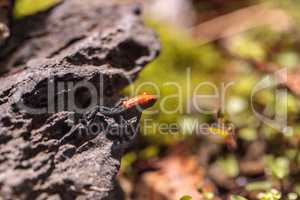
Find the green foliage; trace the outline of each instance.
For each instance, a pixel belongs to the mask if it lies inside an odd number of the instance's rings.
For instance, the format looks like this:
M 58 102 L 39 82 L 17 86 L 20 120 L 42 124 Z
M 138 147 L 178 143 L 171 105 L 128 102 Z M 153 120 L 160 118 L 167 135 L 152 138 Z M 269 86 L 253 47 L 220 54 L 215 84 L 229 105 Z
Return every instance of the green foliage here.
M 233 156 L 235 155 L 229 155 L 223 158 L 218 159 L 217 163 L 222 169 L 225 174 L 229 177 L 234 177 L 238 175 L 239 173 L 239 167 L 237 159 Z
M 249 191 L 264 191 L 268 190 L 272 188 L 272 183 L 268 181 L 259 181 L 255 182 L 249 183 L 246 185 L 246 190 Z
M 255 141 L 253 140 L 257 139 L 256 129 L 252 128 L 242 128 L 239 132 L 239 136 L 238 134 L 239 138 L 240 138 L 246 141 Z
M 299 196 L 300 196 L 300 183 L 296 183 L 293 189 L 294 189 L 295 193 Z
M 231 195 L 230 198 L 230 200 L 247 200 L 247 199 L 241 196 L 237 195 Z
M 121 164 L 121 168 L 120 168 L 122 172 L 132 175 L 132 169 L 131 167 L 133 163 L 137 160 L 146 160 L 152 158 L 157 157 L 159 153 L 159 147 L 155 145 L 149 145 L 137 152 L 133 151 L 131 151 L 127 153 L 122 157 Z
M 182 132 L 173 132 L 171 136 L 163 133 L 158 136 L 159 131 L 157 127 L 153 126 L 143 127 L 143 122 L 151 120 L 151 124 L 172 123 L 181 123 L 185 117 L 191 117 L 188 112 L 186 116 L 185 114 L 189 103 L 192 97 L 195 86 L 203 81 L 216 82 L 214 74 L 221 68 L 223 61 L 223 57 L 213 44 L 204 45 L 200 46 L 200 42 L 195 41 L 180 30 L 165 24 L 158 24 L 148 20 L 148 24 L 154 28 L 159 35 L 162 45 L 162 51 L 158 59 L 148 65 L 140 74 L 137 80 L 123 91 L 126 95 L 133 96 L 139 93 L 146 92 L 158 95 L 159 97 L 158 101 L 152 109 L 159 112 L 149 114 L 145 113 L 142 118 L 142 133 L 147 133 L 147 139 L 157 144 L 168 144 L 181 139 Z M 208 93 L 213 91 L 211 87 L 201 87 L 197 93 Z M 175 111 L 167 113 L 160 110 L 163 106 L 168 111 Z M 194 120 L 198 120 L 201 116 L 197 116 Z M 167 84 L 171 82 L 178 86 Z M 150 81 L 152 84 L 145 84 Z M 153 87 L 154 84 L 157 88 Z
M 15 3 L 14 11 L 14 15 L 16 18 L 20 18 L 25 16 L 35 14 L 33 13 L 39 12 L 45 10 L 54 5 L 58 3 L 61 0 L 16 0 Z
M 274 156 L 270 155 L 265 157 L 266 168 L 267 172 L 273 176 L 278 179 L 282 179 L 286 177 L 289 173 L 289 161 L 288 159 L 284 157 L 280 157 L 276 158 Z
M 134 161 L 136 161 L 137 157 L 137 156 L 135 152 L 130 152 L 126 154 L 122 157 L 121 166 L 121 171 L 128 171 Z
M 296 193 L 288 193 L 287 198 L 289 200 L 297 200 L 298 196 Z
M 158 147 L 154 145 L 150 145 L 148 146 L 144 149 L 139 152 L 139 158 L 145 160 L 151 158 L 152 158 L 158 155 L 159 151 Z
M 289 51 L 280 53 L 276 56 L 276 60 L 280 67 L 285 67 L 289 69 L 295 69 L 300 61 L 299 57 L 297 53 L 292 51 Z
M 259 193 L 257 197 L 260 200 L 280 200 L 281 198 L 281 193 L 275 189 L 271 189 L 270 191 L 263 193 Z
M 181 197 L 180 200 L 192 200 L 192 197 L 188 195 L 185 195 Z
M 203 192 L 202 194 L 204 199 L 206 200 L 210 200 L 214 199 L 215 196 L 214 193 L 210 192 Z
M 230 50 L 235 54 L 240 56 L 244 58 L 250 58 L 258 60 L 262 60 L 265 58 L 266 54 L 264 49 L 259 41 L 256 41 L 252 38 L 250 37 L 244 36 L 242 37 L 237 37 L 232 41 Z
M 197 191 L 203 196 L 204 200 L 210 200 L 214 199 L 215 196 L 213 192 L 208 192 L 204 191 L 202 187 L 198 187 L 200 188 L 197 188 Z

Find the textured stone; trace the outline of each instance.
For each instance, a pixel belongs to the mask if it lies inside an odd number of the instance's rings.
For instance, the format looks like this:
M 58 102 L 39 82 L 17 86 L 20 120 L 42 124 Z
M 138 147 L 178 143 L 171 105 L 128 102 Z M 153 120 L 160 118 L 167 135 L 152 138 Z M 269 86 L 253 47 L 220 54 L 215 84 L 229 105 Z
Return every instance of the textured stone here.
M 111 106 L 120 100 L 118 92 L 136 78 L 141 69 L 158 55 L 159 43 L 153 31 L 145 28 L 139 16 L 141 10 L 135 5 L 112 5 L 104 1 L 94 0 L 85 1 L 79 0 L 68 0 L 46 12 L 24 19 L 13 26 L 12 35 L 6 45 L 0 49 L 0 56 L 2 65 L 9 69 L 14 66 L 21 65 L 21 70 L 12 72 L 1 79 L 0 97 L 0 196 L 4 199 L 75 199 L 121 199 L 121 194 L 114 179 L 118 171 L 124 146 L 104 133 L 91 138 L 87 137 L 75 138 L 72 142 L 58 143 L 70 129 L 69 119 L 75 114 L 73 107 L 44 111 L 38 114 L 27 108 L 39 109 L 54 106 L 62 100 L 68 101 L 70 97 L 74 97 L 75 104 L 84 108 L 91 99 L 97 99 L 97 105 L 102 101 L 104 105 Z M 51 84 L 71 84 L 75 85 L 81 83 L 87 83 L 96 88 L 96 93 L 89 94 L 84 90 L 79 90 L 74 94 L 72 89 L 58 87 L 51 92 Z

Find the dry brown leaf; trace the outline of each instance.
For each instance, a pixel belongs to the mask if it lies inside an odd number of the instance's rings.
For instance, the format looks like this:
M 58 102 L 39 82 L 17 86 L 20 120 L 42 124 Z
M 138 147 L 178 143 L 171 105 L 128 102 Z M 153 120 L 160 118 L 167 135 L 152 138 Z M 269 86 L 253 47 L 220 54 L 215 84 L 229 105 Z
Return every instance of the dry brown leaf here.
M 232 36 L 258 26 L 267 25 L 276 30 L 281 32 L 285 32 L 291 30 L 294 26 L 292 19 L 282 9 L 269 7 L 264 4 L 259 4 L 243 8 L 238 10 L 215 18 L 206 22 L 200 24 L 191 29 L 191 31 L 194 37 L 200 39 L 205 43 L 210 42 L 215 40 Z
M 160 169 L 157 171 L 144 173 L 141 178 L 137 186 L 136 191 L 137 195 L 137 199 L 150 200 L 176 200 L 180 199 L 183 195 L 188 195 L 192 197 L 192 199 L 200 200 L 204 198 L 202 196 L 197 190 L 200 186 L 203 191 L 212 191 L 213 189 L 212 185 L 206 181 L 205 181 L 203 169 L 200 168 L 196 157 L 187 155 L 177 154 L 173 153 L 159 161 L 157 165 Z

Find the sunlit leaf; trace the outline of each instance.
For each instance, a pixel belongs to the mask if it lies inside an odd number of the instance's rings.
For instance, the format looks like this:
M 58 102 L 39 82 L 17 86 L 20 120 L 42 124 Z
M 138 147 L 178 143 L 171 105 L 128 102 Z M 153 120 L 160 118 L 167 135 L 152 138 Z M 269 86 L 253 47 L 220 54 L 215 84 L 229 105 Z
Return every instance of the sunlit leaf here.
M 287 158 L 283 157 L 281 157 L 275 158 L 271 155 L 265 157 L 266 168 L 267 172 L 268 172 L 278 179 L 282 179 L 289 174 L 289 161 Z
M 225 139 L 227 137 L 230 135 L 230 132 L 224 128 L 220 127 L 221 128 L 217 127 L 210 127 L 209 126 L 208 131 L 214 135 L 216 135 Z
M 210 192 L 206 192 L 202 193 L 202 194 L 205 200 L 212 200 L 214 197 L 215 196 L 214 193 Z
M 300 197 L 300 183 L 297 183 L 296 185 L 295 183 L 294 190 Z
M 257 197 L 260 200 L 280 200 L 281 198 L 281 194 L 278 190 L 274 189 L 271 189 L 270 191 L 262 193 L 259 193 Z
M 234 177 L 238 175 L 239 173 L 239 167 L 237 159 L 233 156 L 235 155 L 229 155 L 226 157 L 217 160 L 218 165 L 222 168 L 225 174 L 230 177 Z
M 299 64 L 300 60 L 298 55 L 297 52 L 282 52 L 284 53 L 280 53 L 277 57 L 277 62 L 279 63 L 280 67 L 285 68 L 291 69 L 295 68 Z
M 185 195 L 181 197 L 180 200 L 192 200 L 192 197 L 188 195 Z
M 256 129 L 252 128 L 244 128 L 240 129 L 238 136 L 240 137 L 238 138 L 240 138 L 247 141 L 252 141 L 256 139 L 257 137 L 257 133 Z
M 288 200 L 297 200 L 298 199 L 298 195 L 295 193 L 288 193 L 287 197 L 288 195 Z
M 14 12 L 14 16 L 17 18 L 23 17 L 29 15 L 31 15 L 37 12 L 43 11 L 56 4 L 62 0 L 17 0 L 15 1 Z
M 266 53 L 261 43 L 258 42 L 251 38 L 246 36 L 247 35 L 243 35 L 234 38 L 231 43 L 230 50 L 235 54 L 245 58 L 251 58 L 261 60 L 265 58 Z
M 230 200 L 247 200 L 247 199 L 241 196 L 237 195 L 231 195 L 230 198 Z
M 248 191 L 264 191 L 268 190 L 272 188 L 272 183 L 268 181 L 258 181 L 250 183 L 247 184 L 245 189 Z
M 135 152 L 130 152 L 126 154 L 122 157 L 121 166 L 121 171 L 125 171 L 128 170 L 128 169 L 137 158 L 137 156 Z

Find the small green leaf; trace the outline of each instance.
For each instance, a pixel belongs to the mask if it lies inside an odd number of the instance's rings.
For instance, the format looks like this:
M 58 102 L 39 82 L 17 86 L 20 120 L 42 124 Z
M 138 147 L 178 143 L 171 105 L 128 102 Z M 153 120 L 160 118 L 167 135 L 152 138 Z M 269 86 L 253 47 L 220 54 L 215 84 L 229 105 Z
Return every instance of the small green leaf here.
M 277 56 L 276 60 L 281 67 L 285 67 L 289 69 L 295 69 L 295 68 L 299 62 L 299 57 L 297 53 L 296 52 L 288 51 L 287 52 L 279 53 Z
M 159 151 L 158 147 L 154 145 L 151 145 L 149 146 L 144 149 L 140 151 L 139 156 L 140 158 L 144 160 L 154 157 L 158 155 Z
M 229 50 L 234 54 L 235 54 L 244 58 L 249 58 L 257 60 L 262 60 L 265 58 L 266 54 L 265 50 L 263 47 L 263 45 L 254 39 L 250 37 L 245 36 L 243 37 L 235 37 L 232 41 L 230 47 L 229 45 Z
M 281 194 L 278 190 L 274 189 L 272 189 L 267 192 L 263 193 L 259 193 L 257 197 L 260 200 L 280 200 L 281 198 Z
M 282 179 L 288 175 L 289 173 L 289 161 L 287 158 L 283 157 L 274 158 L 273 156 L 266 156 L 265 160 L 266 166 L 266 170 L 273 176 L 278 179 Z
M 181 197 L 180 200 L 192 200 L 192 197 L 188 195 L 185 195 Z
M 126 153 L 123 157 L 121 163 L 121 168 L 120 168 L 122 172 L 124 172 L 128 170 L 131 166 L 137 159 L 137 156 L 135 152 L 128 152 L 130 153 Z
M 225 174 L 229 177 L 234 177 L 238 175 L 239 173 L 239 167 L 238 162 L 234 155 L 231 154 L 223 158 L 218 159 L 217 162 L 218 166 L 221 167 Z
M 247 200 L 247 199 L 241 196 L 237 195 L 231 195 L 230 198 L 230 200 Z
M 212 200 L 214 197 L 214 193 L 210 192 L 204 192 L 203 195 L 204 199 L 207 200 Z
M 249 191 L 255 191 L 259 190 L 264 191 L 271 189 L 272 185 L 272 183 L 268 181 L 255 181 L 257 182 L 253 182 L 246 185 L 246 190 Z
M 14 15 L 17 19 L 18 18 L 34 14 L 35 13 L 46 10 L 61 1 L 62 0 L 33 0 L 35 1 L 29 0 L 16 0 L 15 2 L 14 11 Z
M 240 129 L 238 136 L 240 138 L 247 141 L 252 141 L 256 139 L 257 137 L 256 129 L 252 128 L 244 128 Z
M 300 183 L 297 183 L 294 187 L 294 192 L 296 192 L 300 197 Z

